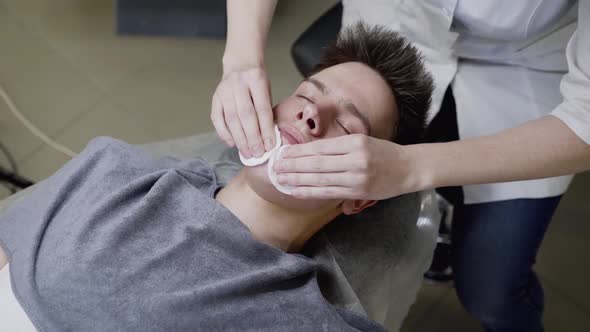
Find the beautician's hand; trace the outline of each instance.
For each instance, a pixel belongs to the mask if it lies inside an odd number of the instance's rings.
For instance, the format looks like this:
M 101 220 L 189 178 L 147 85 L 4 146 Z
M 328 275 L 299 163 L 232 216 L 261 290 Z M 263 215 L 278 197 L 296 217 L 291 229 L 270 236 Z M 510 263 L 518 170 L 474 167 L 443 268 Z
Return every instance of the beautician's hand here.
M 293 195 L 298 198 L 341 199 L 357 199 L 378 200 L 392 197 L 413 191 L 418 185 L 412 164 L 406 157 L 404 147 L 392 142 L 371 137 L 364 135 L 356 134 L 320 140 L 305 144 L 289 146 L 283 153 L 283 158 L 275 164 L 275 170 L 279 173 L 278 180 L 281 184 L 297 187 Z
M 271 23 L 277 0 L 227 0 L 227 16 L 228 20 L 226 46 L 222 60 L 223 68 L 223 76 L 213 96 L 211 118 L 214 126 L 220 138 L 230 146 L 236 145 L 244 157 L 249 158 L 253 156 L 259 157 L 274 147 L 275 141 L 274 123 L 271 102 L 270 86 L 265 69 L 264 53 L 267 36 Z
M 224 142 L 230 146 L 236 145 L 245 158 L 249 158 L 254 156 L 259 157 L 274 147 L 275 141 L 274 124 L 271 103 L 270 87 L 266 72 L 261 66 L 248 67 L 226 70 L 213 96 L 211 118 L 218 135 Z

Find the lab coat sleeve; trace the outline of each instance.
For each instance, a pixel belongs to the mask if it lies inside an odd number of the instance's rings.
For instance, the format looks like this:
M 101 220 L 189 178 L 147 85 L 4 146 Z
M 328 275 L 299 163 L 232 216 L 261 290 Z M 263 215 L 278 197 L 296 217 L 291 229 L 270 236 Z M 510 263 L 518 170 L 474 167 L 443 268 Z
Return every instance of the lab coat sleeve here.
M 563 101 L 551 114 L 559 118 L 583 140 L 590 145 L 590 0 L 580 0 L 579 5 L 578 25 L 577 30 L 570 39 L 566 52 L 568 67 L 568 72 L 561 81 L 560 89 L 563 97 Z

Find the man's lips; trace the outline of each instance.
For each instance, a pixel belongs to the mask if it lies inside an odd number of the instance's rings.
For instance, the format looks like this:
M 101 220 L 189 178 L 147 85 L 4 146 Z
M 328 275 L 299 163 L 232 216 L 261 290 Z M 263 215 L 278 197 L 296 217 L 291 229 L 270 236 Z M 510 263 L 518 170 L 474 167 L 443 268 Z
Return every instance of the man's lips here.
M 284 131 L 281 133 L 283 140 L 284 140 L 290 145 L 298 144 L 298 143 L 291 135 Z
M 282 136 L 284 139 L 289 145 L 300 144 L 304 142 L 302 136 L 299 132 L 292 128 L 286 127 L 279 127 L 279 131 L 280 131 Z

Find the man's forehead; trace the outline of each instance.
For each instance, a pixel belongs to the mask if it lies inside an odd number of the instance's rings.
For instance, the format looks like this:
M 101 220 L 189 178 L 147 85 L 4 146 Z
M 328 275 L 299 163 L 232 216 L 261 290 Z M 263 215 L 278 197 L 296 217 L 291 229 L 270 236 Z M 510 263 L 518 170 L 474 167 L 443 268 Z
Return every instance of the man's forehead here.
M 325 95 L 330 93 L 329 89 L 327 88 L 325 84 L 318 79 L 312 76 L 312 77 L 305 78 L 303 82 L 306 82 L 311 84 L 315 86 L 321 93 Z

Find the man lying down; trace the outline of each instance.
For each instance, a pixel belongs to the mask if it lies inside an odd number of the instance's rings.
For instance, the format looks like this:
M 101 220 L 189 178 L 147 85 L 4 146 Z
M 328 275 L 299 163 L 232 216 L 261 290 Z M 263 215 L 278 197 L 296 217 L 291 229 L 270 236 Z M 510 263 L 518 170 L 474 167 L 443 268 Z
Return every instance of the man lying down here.
M 330 305 L 322 296 L 316 278 L 317 262 L 297 253 L 311 236 L 340 214 L 355 214 L 372 205 L 374 201 L 348 200 L 300 200 L 278 191 L 268 178 L 267 164 L 244 168 L 225 188 L 220 188 L 212 168 L 203 160 L 180 161 L 172 158 L 158 159 L 141 149 L 110 138 L 96 138 L 76 157 L 0 217 L 0 244 L 9 262 L 14 293 L 34 325 L 41 331 L 141 330 L 166 331 L 192 330 L 363 331 L 384 330 L 381 326 L 361 316 Z M 341 34 L 336 44 L 328 48 L 316 74 L 301 83 L 293 93 L 274 108 L 274 115 L 284 143 L 294 144 L 349 134 L 364 134 L 383 139 L 415 141 L 421 137 L 433 83 L 421 64 L 419 53 L 399 36 L 383 29 L 357 25 Z M 359 111 L 351 111 L 350 104 Z

